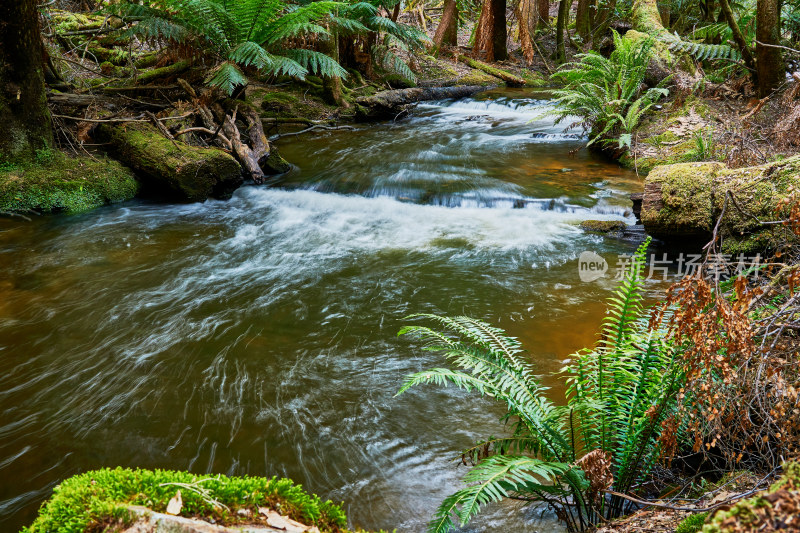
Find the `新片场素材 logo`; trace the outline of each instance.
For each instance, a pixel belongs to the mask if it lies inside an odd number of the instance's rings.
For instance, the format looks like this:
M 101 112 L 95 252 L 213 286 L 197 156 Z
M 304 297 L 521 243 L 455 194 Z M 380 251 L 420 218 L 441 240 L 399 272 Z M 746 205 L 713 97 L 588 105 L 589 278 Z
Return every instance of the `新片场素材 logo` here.
M 592 251 L 583 251 L 578 258 L 578 266 L 580 279 L 584 282 L 590 282 L 603 277 L 608 270 L 608 263 L 603 257 Z

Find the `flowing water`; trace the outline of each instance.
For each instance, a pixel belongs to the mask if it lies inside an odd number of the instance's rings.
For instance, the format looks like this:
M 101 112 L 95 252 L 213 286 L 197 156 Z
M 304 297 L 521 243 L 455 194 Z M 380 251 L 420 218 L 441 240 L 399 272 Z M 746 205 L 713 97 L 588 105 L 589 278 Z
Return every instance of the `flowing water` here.
M 501 406 L 457 390 L 428 387 L 393 397 L 407 373 L 442 364 L 438 357 L 396 334 L 408 314 L 422 312 L 467 314 L 495 322 L 523 340 L 542 374 L 555 371 L 572 351 L 592 343 L 612 281 L 580 282 L 576 260 L 582 250 L 596 250 L 614 266 L 617 254 L 630 253 L 634 246 L 584 234 L 576 226 L 584 219 L 630 219 L 626 194 L 641 187 L 637 177 L 578 148 L 586 142 L 541 115 L 549 105 L 531 93 L 507 91 L 460 101 L 420 104 L 410 118 L 393 123 L 283 139 L 280 145 L 285 157 L 297 165 L 280 188 L 243 187 L 231 200 L 182 205 L 137 201 L 76 216 L 0 221 L 0 491 L 0 531 L 13 531 L 29 521 L 58 480 L 87 469 L 114 465 L 187 469 L 197 472 L 288 476 L 324 497 L 343 502 L 353 525 L 419 533 L 441 499 L 458 488 L 466 469 L 453 462 L 461 450 L 485 436 L 502 434 Z M 536 509 L 498 504 L 473 523 L 468 531 L 560 531 L 553 517 Z M 562 393 L 558 381 L 545 377 L 556 397 Z

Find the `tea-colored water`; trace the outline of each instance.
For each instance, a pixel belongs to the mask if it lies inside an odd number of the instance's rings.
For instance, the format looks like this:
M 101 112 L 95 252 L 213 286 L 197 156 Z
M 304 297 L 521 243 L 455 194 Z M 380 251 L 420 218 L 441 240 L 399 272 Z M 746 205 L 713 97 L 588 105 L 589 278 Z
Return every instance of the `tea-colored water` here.
M 532 93 L 506 91 L 457 102 L 426 103 L 408 119 L 341 132 L 286 138 L 279 147 L 296 166 L 281 188 L 242 187 L 230 201 L 170 206 L 137 201 L 81 215 L 0 221 L 0 530 L 13 531 L 29 521 L 57 482 L 82 470 L 114 465 L 187 469 L 197 472 L 288 476 L 326 498 L 342 501 L 354 526 L 420 532 L 442 498 L 458 488 L 465 470 L 451 460 L 481 437 L 500 434 L 502 406 L 452 388 L 421 388 L 394 398 L 405 374 L 442 363 L 437 357 L 396 334 L 408 314 L 422 312 L 467 314 L 495 322 L 523 340 L 542 375 L 557 370 L 572 351 L 592 343 L 612 281 L 580 282 L 576 260 L 580 252 L 591 248 L 615 263 L 617 254 L 631 252 L 633 246 L 583 234 L 576 225 L 584 219 L 613 218 L 629 221 L 627 193 L 640 187 L 637 176 L 576 149 L 585 143 L 541 116 L 549 104 Z M 490 508 L 468 531 L 554 531 L 559 527 L 551 515 L 509 504 Z M 556 398 L 562 393 L 559 380 L 545 377 Z

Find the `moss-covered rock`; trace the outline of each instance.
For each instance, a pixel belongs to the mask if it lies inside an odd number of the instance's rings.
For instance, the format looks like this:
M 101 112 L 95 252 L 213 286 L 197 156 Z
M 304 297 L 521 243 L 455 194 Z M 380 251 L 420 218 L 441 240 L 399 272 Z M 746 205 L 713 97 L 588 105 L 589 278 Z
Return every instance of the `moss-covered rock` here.
M 609 233 L 620 232 L 627 226 L 624 222 L 616 220 L 587 220 L 580 223 L 579 227 L 583 230 L 590 233 L 606 234 Z
M 97 137 L 107 143 L 116 157 L 143 175 L 151 185 L 161 192 L 189 201 L 202 201 L 209 197 L 222 198 L 229 198 L 234 190 L 243 183 L 240 165 L 233 157 L 221 150 L 191 146 L 179 141 L 172 141 L 164 137 L 148 124 L 130 123 L 124 126 L 101 124 L 97 129 Z
M 13 212 L 31 210 L 46 212 L 62 211 L 70 213 L 82 212 L 105 204 L 124 201 L 134 197 L 140 185 L 134 178 L 132 171 L 115 161 L 102 156 L 84 157 L 75 157 L 53 151 L 46 157 L 40 157 L 38 162 L 17 166 L 8 166 L 4 169 L 0 169 L 0 211 Z
M 800 155 L 784 160 L 757 166 L 731 170 L 721 163 L 688 163 L 656 166 L 646 178 L 641 217 L 647 233 L 669 240 L 691 237 L 709 237 L 718 217 L 725 211 L 720 227 L 723 251 L 730 254 L 775 250 L 797 238 L 781 224 L 763 225 L 759 221 L 775 220 L 784 216 L 778 208 L 800 184 Z
M 39 515 L 31 525 L 23 529 L 23 533 L 82 533 L 103 529 L 113 523 L 121 525 L 132 520 L 128 507 L 134 505 L 145 506 L 157 512 L 165 512 L 169 500 L 182 488 L 181 516 L 212 518 L 215 522 L 233 525 L 245 522 L 254 523 L 253 516 L 259 517 L 258 507 L 266 507 L 279 510 L 280 514 L 308 525 L 316 526 L 322 532 L 346 532 L 346 518 L 343 510 L 330 501 L 323 501 L 318 496 L 306 493 L 300 486 L 287 479 L 255 477 L 201 476 L 182 471 L 131 469 L 116 468 L 91 471 L 69 478 L 56 487 L 51 498 L 41 506 Z M 208 497 L 203 496 L 199 490 L 186 489 L 186 485 L 207 491 Z

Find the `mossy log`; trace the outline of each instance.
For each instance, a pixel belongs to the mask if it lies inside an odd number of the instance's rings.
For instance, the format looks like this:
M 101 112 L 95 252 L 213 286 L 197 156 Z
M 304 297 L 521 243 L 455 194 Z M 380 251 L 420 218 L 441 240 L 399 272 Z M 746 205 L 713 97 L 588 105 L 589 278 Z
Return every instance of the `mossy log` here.
M 360 121 L 392 119 L 404 111 L 407 105 L 421 101 L 451 98 L 465 98 L 487 88 L 485 86 L 473 85 L 471 86 L 414 88 L 382 91 L 371 96 L 361 97 L 356 100 L 357 105 L 356 119 Z
M 178 75 L 190 68 L 191 62 L 187 60 L 183 60 L 170 65 L 141 72 L 138 73 L 137 80 L 137 84 L 144 85 L 154 82 L 153 81 Z
M 202 201 L 209 197 L 222 198 L 229 198 L 235 189 L 243 183 L 241 167 L 234 157 L 218 149 L 191 146 L 181 142 L 167 139 L 148 124 L 130 123 L 125 126 L 102 124 L 96 130 L 97 137 L 102 141 L 108 143 L 110 150 L 116 158 L 143 175 L 147 182 L 161 191 L 187 201 Z
M 503 81 L 510 86 L 515 86 L 520 87 L 526 85 L 526 80 L 509 72 L 492 66 L 464 55 L 460 54 L 457 58 L 472 68 L 480 70 Z
M 786 217 L 784 201 L 792 194 L 792 188 L 800 186 L 800 155 L 785 160 L 752 167 L 731 170 L 721 163 L 682 163 L 655 167 L 646 178 L 642 204 L 641 219 L 648 233 L 668 241 L 680 242 L 689 238 L 711 239 L 716 222 L 721 217 L 718 234 L 722 241 L 722 250 L 727 253 L 745 253 L 774 250 L 789 242 L 794 242 L 797 238 L 782 224 L 762 224 Z

